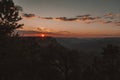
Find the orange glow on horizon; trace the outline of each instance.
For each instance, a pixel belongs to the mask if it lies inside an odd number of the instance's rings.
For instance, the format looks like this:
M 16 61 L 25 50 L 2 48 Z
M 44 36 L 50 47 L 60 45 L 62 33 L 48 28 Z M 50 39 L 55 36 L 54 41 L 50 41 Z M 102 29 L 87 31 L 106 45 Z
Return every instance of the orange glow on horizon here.
M 41 34 L 41 37 L 45 37 L 45 34 Z

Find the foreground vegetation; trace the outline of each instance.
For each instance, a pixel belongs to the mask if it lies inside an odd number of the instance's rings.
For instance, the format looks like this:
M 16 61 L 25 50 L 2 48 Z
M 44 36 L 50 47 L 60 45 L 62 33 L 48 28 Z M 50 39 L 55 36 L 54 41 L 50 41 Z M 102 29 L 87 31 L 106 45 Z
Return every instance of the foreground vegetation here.
M 120 78 L 120 54 L 119 47 L 112 45 L 108 45 L 104 48 L 103 49 L 103 53 L 102 51 L 101 56 L 95 57 L 94 58 L 93 62 L 91 65 L 87 65 L 79 59 L 81 58 L 81 57 L 79 52 L 73 50 L 69 50 L 65 48 L 58 43 L 56 42 L 54 38 L 43 38 L 45 39 L 39 38 L 22 38 L 16 37 L 14 38 L 5 38 L 0 40 L 0 80 L 91 80 L 89 79 L 96 80 L 119 80 Z M 46 45 L 48 41 L 52 42 L 48 45 L 46 46 L 44 46 L 40 44 L 46 43 Z

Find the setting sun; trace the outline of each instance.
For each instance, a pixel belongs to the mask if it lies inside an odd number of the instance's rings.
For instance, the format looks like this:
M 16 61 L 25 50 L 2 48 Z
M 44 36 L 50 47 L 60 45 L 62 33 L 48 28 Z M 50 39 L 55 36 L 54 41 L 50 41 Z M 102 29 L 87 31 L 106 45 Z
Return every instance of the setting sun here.
M 41 37 L 45 37 L 45 34 L 41 34 Z

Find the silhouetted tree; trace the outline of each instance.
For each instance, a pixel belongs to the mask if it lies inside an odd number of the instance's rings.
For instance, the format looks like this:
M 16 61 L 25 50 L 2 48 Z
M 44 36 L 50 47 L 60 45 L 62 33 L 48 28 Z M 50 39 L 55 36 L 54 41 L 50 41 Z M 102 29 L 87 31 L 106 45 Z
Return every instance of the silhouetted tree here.
M 19 57 L 22 57 L 22 54 L 18 54 L 21 53 L 24 51 L 21 47 L 20 49 L 20 46 L 23 47 L 17 43 L 19 42 L 15 42 L 17 41 L 17 37 L 16 39 L 9 38 L 7 37 L 11 37 L 16 36 L 16 34 L 14 30 L 18 29 L 18 28 L 22 27 L 23 24 L 19 24 L 18 21 L 22 19 L 19 15 L 19 11 L 17 7 L 15 5 L 13 1 L 14 0 L 0 0 L 0 80 L 10 80 L 9 77 L 11 77 L 12 74 L 16 71 L 18 71 L 14 69 L 17 68 L 15 64 L 21 62 L 18 60 L 22 60 L 23 59 Z M 7 67 L 8 66 L 10 67 Z
M 7 37 L 12 36 L 16 35 L 14 34 L 14 30 L 21 27 L 22 26 L 24 25 L 22 24 L 18 24 L 17 22 L 22 19 L 19 15 L 19 11 L 18 8 L 17 8 L 12 0 L 0 0 L 0 37 L 2 37 L 9 36 Z

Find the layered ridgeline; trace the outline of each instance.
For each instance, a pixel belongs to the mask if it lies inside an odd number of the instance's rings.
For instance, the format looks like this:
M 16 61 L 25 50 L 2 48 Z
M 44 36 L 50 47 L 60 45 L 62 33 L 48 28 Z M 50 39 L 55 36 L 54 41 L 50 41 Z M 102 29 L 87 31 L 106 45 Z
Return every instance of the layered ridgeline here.
M 115 37 L 116 38 L 112 37 L 114 38 L 56 38 L 58 42 L 62 45 L 67 48 L 76 50 L 81 52 L 82 51 L 86 53 L 90 53 L 91 54 L 96 55 L 97 52 L 98 54 L 102 52 L 102 48 L 109 44 L 115 45 L 120 47 L 120 38 L 118 37 L 119 38 Z

